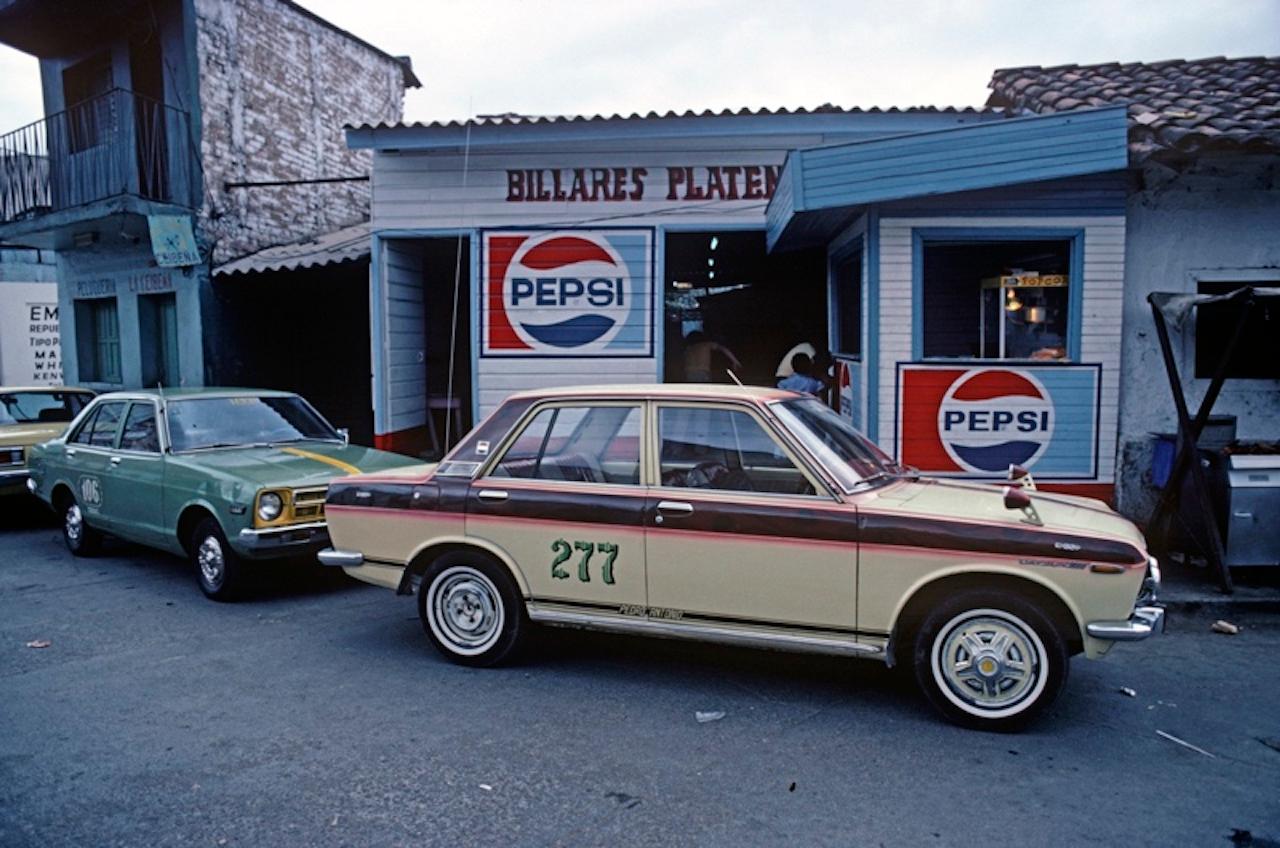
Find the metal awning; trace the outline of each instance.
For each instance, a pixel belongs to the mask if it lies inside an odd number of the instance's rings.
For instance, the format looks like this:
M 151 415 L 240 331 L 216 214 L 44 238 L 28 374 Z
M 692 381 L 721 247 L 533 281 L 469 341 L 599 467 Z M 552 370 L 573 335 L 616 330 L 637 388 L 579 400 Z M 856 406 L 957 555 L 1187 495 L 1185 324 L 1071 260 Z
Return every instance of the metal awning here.
M 213 275 L 217 277 L 268 272 L 297 270 L 368 259 L 371 253 L 370 226 L 367 221 L 308 239 L 283 245 L 273 246 L 219 265 L 213 269 Z

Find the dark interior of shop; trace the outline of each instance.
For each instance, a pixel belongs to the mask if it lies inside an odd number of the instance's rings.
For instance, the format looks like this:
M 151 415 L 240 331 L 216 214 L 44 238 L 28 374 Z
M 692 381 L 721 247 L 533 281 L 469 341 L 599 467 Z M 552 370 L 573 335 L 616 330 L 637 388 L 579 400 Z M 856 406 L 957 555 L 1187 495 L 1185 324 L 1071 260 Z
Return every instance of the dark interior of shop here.
M 1000 358 L 1001 326 L 1005 336 L 1004 359 L 1061 359 L 1066 357 L 1068 286 L 999 288 L 999 277 L 1019 274 L 1060 275 L 1069 277 L 1070 242 L 1065 240 L 1038 241 L 942 243 L 931 242 L 924 245 L 922 277 L 923 355 L 930 358 Z
M 373 445 L 368 283 L 369 267 L 365 260 L 315 268 L 215 278 L 213 290 L 222 317 L 215 351 L 208 359 L 209 385 L 241 386 L 292 391 L 304 396 L 336 427 L 348 429 L 353 444 Z M 316 342 L 318 328 L 323 330 L 321 341 Z
M 822 353 L 827 340 L 826 258 L 824 249 L 768 254 L 763 231 L 709 231 L 692 233 L 668 233 L 665 238 L 665 266 L 663 270 L 664 332 L 664 381 L 682 382 L 687 380 L 685 355 L 690 334 L 696 331 L 727 349 L 743 366 L 735 373 L 744 384 L 775 385 L 775 370 L 782 356 L 799 342 L 810 342 Z M 728 358 L 718 351 L 711 356 L 712 382 L 730 383 Z
M 448 442 L 452 444 L 471 427 L 471 325 L 472 300 L 469 296 L 471 265 L 470 239 L 466 237 L 422 239 L 426 337 L 426 395 L 428 399 L 428 414 L 432 415 L 441 444 L 446 440 L 446 424 L 448 424 Z M 450 340 L 454 340 L 452 361 L 450 355 Z M 453 365 L 453 381 L 449 380 L 451 360 Z M 444 407 L 452 397 L 453 409 Z M 448 416 L 455 416 L 451 422 L 445 422 Z M 455 281 L 457 285 L 455 317 Z

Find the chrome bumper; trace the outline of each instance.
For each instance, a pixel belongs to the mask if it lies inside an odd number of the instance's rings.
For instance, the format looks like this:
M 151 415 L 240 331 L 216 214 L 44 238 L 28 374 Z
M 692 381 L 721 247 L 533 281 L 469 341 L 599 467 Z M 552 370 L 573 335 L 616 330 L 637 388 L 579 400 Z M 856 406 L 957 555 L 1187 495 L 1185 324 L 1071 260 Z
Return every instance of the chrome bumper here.
M 24 481 L 29 478 L 29 469 L 25 466 L 22 467 L 0 470 L 0 485 Z
M 1164 631 L 1165 611 L 1163 607 L 1155 606 L 1143 606 L 1135 608 L 1127 621 L 1102 621 L 1089 623 L 1086 628 L 1089 635 L 1096 638 L 1114 641 L 1138 641 Z
M 318 552 L 317 557 L 321 565 L 337 567 L 354 567 L 362 565 L 364 561 L 363 553 L 358 552 L 344 551 L 327 548 Z
M 329 539 L 326 522 L 321 521 L 273 528 L 259 529 L 244 528 L 240 531 L 237 538 L 238 543 L 237 547 L 241 553 L 252 558 L 280 557 L 303 554 L 328 544 Z
M 1157 604 L 1157 596 L 1160 588 L 1161 574 L 1158 562 L 1154 557 L 1148 557 L 1148 566 L 1135 607 L 1129 619 L 1124 621 L 1100 621 L 1087 624 L 1086 631 L 1090 637 L 1114 641 L 1137 641 L 1165 631 L 1165 609 Z

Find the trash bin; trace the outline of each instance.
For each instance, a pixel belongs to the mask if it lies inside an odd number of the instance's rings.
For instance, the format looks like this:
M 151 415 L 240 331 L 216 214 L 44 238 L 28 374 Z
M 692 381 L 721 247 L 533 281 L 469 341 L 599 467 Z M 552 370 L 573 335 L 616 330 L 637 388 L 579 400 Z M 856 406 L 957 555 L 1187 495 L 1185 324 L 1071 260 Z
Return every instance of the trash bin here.
M 1226 503 L 1225 564 L 1229 566 L 1280 566 L 1280 532 L 1276 531 L 1280 518 L 1280 455 L 1255 455 L 1231 454 L 1223 465 L 1226 478 L 1225 495 Z

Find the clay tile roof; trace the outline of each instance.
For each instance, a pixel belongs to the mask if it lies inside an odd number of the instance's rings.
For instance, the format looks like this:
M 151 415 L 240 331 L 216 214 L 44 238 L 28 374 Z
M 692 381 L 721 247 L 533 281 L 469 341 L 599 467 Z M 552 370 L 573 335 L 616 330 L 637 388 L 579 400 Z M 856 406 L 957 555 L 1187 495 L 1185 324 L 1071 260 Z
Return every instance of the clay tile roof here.
M 992 92 L 986 106 L 1040 114 L 1107 105 L 1128 104 L 1130 118 L 1129 141 L 1133 161 L 1193 155 L 1208 150 L 1272 153 L 1280 151 L 1280 57 L 1214 58 L 1138 63 L 1007 68 L 995 71 L 989 86 Z

